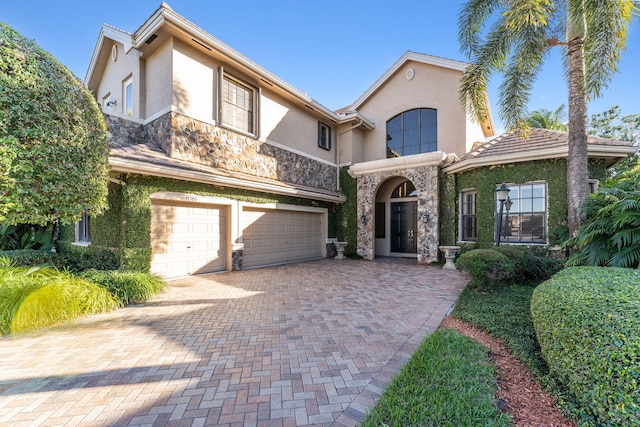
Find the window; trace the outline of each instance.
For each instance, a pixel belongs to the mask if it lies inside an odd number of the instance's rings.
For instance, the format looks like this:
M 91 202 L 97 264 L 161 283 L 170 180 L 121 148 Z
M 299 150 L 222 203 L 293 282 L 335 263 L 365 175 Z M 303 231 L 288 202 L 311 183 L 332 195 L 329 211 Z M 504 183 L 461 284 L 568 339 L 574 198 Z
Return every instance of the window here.
M 508 199 L 504 206 L 502 222 L 502 230 L 500 238 L 500 242 L 511 243 L 546 243 L 546 208 L 547 204 L 546 197 L 546 183 L 529 183 L 520 185 L 512 184 L 508 185 L 510 190 Z M 499 212 L 500 204 L 496 196 L 496 212 Z
M 437 109 L 420 108 L 406 111 L 394 117 L 387 122 L 387 158 L 437 151 Z
M 90 217 L 85 211 L 82 215 L 80 221 L 76 225 L 76 243 L 83 244 L 87 244 L 91 242 L 90 227 Z
M 598 192 L 599 188 L 599 180 L 595 179 L 590 179 L 589 178 L 588 183 L 589 194 L 594 194 Z
M 254 110 L 255 90 L 232 79 L 224 74 L 222 81 L 222 93 L 221 122 L 222 124 L 250 134 L 254 134 Z
M 124 100 L 123 105 L 123 113 L 132 117 L 133 113 L 133 78 L 132 76 L 128 78 L 123 82 L 123 98 Z
M 383 202 L 377 202 L 375 205 L 375 238 L 385 238 L 386 232 L 386 204 Z
M 461 241 L 477 241 L 477 219 L 476 212 L 477 194 L 475 190 L 470 190 L 461 192 Z
M 326 150 L 331 150 L 331 128 L 322 122 L 318 122 L 318 146 Z
M 412 182 L 407 180 L 402 183 L 395 188 L 391 194 L 391 198 L 402 198 L 413 197 L 417 196 L 417 191 L 415 187 Z

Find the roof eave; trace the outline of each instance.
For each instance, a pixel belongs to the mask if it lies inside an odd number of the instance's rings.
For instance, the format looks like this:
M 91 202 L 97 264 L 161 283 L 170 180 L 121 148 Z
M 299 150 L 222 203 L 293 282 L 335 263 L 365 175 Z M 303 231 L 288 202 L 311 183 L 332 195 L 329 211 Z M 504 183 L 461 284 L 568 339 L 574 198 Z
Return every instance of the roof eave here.
M 109 163 L 112 172 L 125 173 L 154 176 L 174 179 L 222 186 L 297 197 L 336 203 L 342 203 L 347 199 L 343 194 L 335 195 L 301 189 L 290 185 L 278 185 L 267 183 L 262 183 L 249 181 L 233 177 L 216 175 L 204 172 L 156 164 L 130 159 L 120 157 L 110 156 Z
M 536 152 L 515 153 L 497 156 L 487 156 L 472 158 L 466 158 L 445 168 L 445 172 L 450 173 L 460 173 L 472 169 L 500 164 L 505 164 L 556 158 L 566 158 L 568 155 L 568 147 L 560 147 L 534 151 Z M 612 146 L 590 145 L 588 148 L 588 156 L 595 158 L 602 158 L 611 160 L 624 158 L 636 152 L 635 147 L 629 146 Z

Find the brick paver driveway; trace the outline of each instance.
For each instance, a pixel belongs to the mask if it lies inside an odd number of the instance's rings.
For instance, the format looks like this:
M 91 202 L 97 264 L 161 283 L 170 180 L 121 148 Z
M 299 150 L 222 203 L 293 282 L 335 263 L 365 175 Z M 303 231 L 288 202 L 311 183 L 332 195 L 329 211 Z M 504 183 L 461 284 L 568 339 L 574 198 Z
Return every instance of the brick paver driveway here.
M 149 303 L 83 319 L 74 324 L 28 335 L 0 339 L 0 425 L 265 425 L 356 425 L 425 336 L 436 328 L 463 288 L 466 280 L 457 272 L 415 265 L 415 261 L 343 261 L 325 260 L 183 279 L 172 282 L 167 291 Z

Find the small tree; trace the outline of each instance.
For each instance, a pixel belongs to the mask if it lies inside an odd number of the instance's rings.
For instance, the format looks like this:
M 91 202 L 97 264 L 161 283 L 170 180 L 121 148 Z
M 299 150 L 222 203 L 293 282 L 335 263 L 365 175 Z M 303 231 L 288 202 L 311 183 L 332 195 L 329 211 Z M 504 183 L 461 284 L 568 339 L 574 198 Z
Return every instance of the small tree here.
M 547 110 L 543 108 L 528 113 L 524 118 L 528 126 L 535 128 L 541 128 L 553 130 L 566 131 L 568 130 L 566 122 L 567 117 L 565 105 L 563 103 L 560 107 L 553 111 Z
M 615 106 L 604 112 L 592 115 L 589 127 L 589 133 L 597 136 L 619 140 L 632 142 L 636 148 L 640 148 L 640 114 L 632 114 L 621 117 L 620 106 Z M 637 166 L 640 159 L 637 152 L 635 154 L 624 159 L 613 167 L 609 169 L 609 176 L 616 176 Z
M 58 220 L 66 224 L 78 220 L 83 212 L 100 213 L 106 208 L 108 173 L 108 148 L 104 118 L 92 95 L 72 73 L 32 41 L 25 38 L 6 24 L 0 23 L 0 223 L 26 223 L 42 225 Z

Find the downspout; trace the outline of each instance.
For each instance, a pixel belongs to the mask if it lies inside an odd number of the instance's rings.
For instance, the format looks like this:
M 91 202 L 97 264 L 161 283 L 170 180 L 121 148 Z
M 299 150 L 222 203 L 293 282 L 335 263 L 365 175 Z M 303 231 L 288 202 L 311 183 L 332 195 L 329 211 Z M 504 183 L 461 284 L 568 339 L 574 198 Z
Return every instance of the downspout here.
M 336 143 L 336 149 L 337 183 L 337 191 L 341 191 L 340 182 L 340 135 L 341 135 L 354 129 L 361 126 L 363 123 L 363 119 L 360 119 L 359 123 L 352 126 L 337 134 Z

